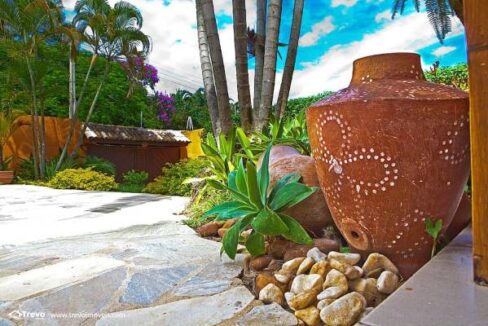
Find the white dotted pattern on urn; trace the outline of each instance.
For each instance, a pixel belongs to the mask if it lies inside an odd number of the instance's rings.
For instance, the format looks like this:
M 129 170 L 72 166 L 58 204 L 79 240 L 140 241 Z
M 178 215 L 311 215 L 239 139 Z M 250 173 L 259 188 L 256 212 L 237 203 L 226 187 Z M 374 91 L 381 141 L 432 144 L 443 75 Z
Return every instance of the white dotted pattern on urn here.
M 465 124 L 469 123 L 469 118 L 461 115 L 459 119 L 454 121 L 451 130 L 446 131 L 446 139 L 442 140 L 440 149 L 438 152 L 442 159 L 446 161 L 451 165 L 454 166 L 458 165 L 468 159 L 469 145 L 465 145 L 460 149 L 455 147 L 457 139 Z

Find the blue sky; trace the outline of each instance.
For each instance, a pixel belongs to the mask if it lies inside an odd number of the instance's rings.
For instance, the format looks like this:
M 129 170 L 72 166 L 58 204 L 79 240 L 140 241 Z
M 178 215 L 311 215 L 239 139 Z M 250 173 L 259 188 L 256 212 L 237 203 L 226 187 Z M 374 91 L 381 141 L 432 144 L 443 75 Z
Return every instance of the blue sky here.
M 404 14 L 391 20 L 391 0 L 305 0 L 305 7 L 295 75 L 291 91 L 291 97 L 312 95 L 325 90 L 337 90 L 348 85 L 350 78 L 352 61 L 362 56 L 380 53 L 404 51 L 420 53 L 425 69 L 438 59 L 444 67 L 466 61 L 464 31 L 458 20 L 453 17 L 453 32 L 448 35 L 444 44 L 440 44 L 433 31 L 424 12 L 415 13 L 411 4 Z M 161 81 L 158 88 L 171 92 L 178 88 L 197 89 L 201 84 L 201 76 L 198 52 L 194 0 L 127 0 L 141 9 L 144 19 L 143 30 L 152 37 L 154 48 L 148 61 L 159 68 Z M 214 0 L 220 36 L 231 97 L 237 98 L 236 91 L 232 21 L 232 0 Z M 288 44 L 294 1 L 284 0 L 280 38 L 281 42 Z M 254 28 L 255 22 L 255 0 L 246 0 L 248 25 Z M 277 82 L 279 82 L 284 59 L 278 61 L 278 69 Z M 75 0 L 63 0 L 68 9 L 73 7 Z M 253 60 L 250 59 L 250 74 L 253 78 Z M 286 53 L 286 47 L 280 50 L 284 58 Z M 112 5 L 116 0 L 109 0 Z

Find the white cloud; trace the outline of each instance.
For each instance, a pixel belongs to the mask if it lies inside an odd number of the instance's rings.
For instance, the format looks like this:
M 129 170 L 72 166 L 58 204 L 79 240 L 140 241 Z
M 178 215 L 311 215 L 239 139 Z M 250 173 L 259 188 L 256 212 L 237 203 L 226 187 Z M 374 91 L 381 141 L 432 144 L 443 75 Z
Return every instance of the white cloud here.
M 457 47 L 447 46 L 442 46 L 433 51 L 432 54 L 437 57 L 440 57 L 445 55 L 457 49 L 455 48 Z
M 382 12 L 377 14 L 375 17 L 375 22 L 379 23 L 385 20 L 391 20 L 391 17 L 392 15 L 390 10 L 386 10 Z
M 313 25 L 311 31 L 305 34 L 301 37 L 299 41 L 299 45 L 305 47 L 316 45 L 319 40 L 324 36 L 330 33 L 336 28 L 332 22 L 332 16 L 327 16 L 321 21 Z
M 337 90 L 347 86 L 350 80 L 352 71 L 352 63 L 355 59 L 369 55 L 392 52 L 413 52 L 439 42 L 424 13 L 414 13 L 407 16 L 403 16 L 390 22 L 383 28 L 373 33 L 367 34 L 359 41 L 333 47 L 315 62 L 304 65 L 303 69 L 295 71 L 291 93 L 292 97 L 313 95 L 326 90 Z M 453 25 L 453 32 L 449 34 L 449 37 L 462 34 L 464 30 L 457 20 Z
M 332 7 L 337 7 L 342 5 L 348 7 L 354 6 L 357 2 L 359 0 L 332 0 Z

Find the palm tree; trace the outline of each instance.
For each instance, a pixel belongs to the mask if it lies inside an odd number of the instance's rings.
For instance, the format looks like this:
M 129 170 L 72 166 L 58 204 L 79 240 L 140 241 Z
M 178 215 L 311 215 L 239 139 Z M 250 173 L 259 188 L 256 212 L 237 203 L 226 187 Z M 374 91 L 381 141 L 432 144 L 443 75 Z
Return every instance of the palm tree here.
M 289 95 L 293 75 L 296 61 L 297 51 L 299 41 L 304 5 L 304 0 L 295 0 L 293 18 L 289 42 L 287 55 L 280 89 L 277 104 L 277 112 L 276 116 L 278 120 L 281 119 L 286 107 Z
M 201 6 L 204 19 L 204 23 L 210 52 L 210 56 L 214 75 L 215 87 L 217 98 L 219 114 L 219 118 L 221 125 L 222 132 L 226 134 L 231 130 L 232 126 L 231 112 L 230 108 L 228 90 L 223 58 L 214 10 L 213 0 L 197 0 L 197 4 Z
M 276 66 L 278 46 L 278 39 L 280 27 L 282 4 L 282 0 L 269 0 L 267 21 L 265 47 L 263 73 L 263 78 L 260 105 L 258 113 L 258 119 L 254 125 L 254 130 L 261 130 L 268 125 L 270 117 L 273 100 L 273 96 L 275 84 L 276 72 Z
M 442 43 L 448 33 L 451 32 L 452 25 L 451 21 L 451 17 L 455 15 L 463 22 L 464 21 L 463 12 L 463 0 L 424 0 L 425 5 L 428 17 L 431 24 L 434 29 L 439 40 Z M 394 19 L 397 13 L 403 14 L 407 0 L 393 0 L 392 17 Z M 420 0 L 413 0 L 416 10 L 420 11 Z
M 100 6 L 100 12 L 94 14 L 94 10 L 86 7 L 96 1 L 94 0 L 86 0 L 87 6 L 76 6 L 81 14 L 76 21 L 79 25 L 89 43 L 92 47 L 94 54 L 92 61 L 96 60 L 97 56 L 101 56 L 105 58 L 105 66 L 103 75 L 95 93 L 85 120 L 80 130 L 78 141 L 73 150 L 70 156 L 74 157 L 82 143 L 84 134 L 94 111 L 101 91 L 105 83 L 110 72 L 111 63 L 126 61 L 128 69 L 134 69 L 136 58 L 144 58 L 151 51 L 151 43 L 149 37 L 141 31 L 143 20 L 141 13 L 136 7 L 129 3 L 124 1 L 120 1 L 107 11 L 104 5 Z M 71 137 L 69 135 L 57 166 L 59 168 L 66 154 L 69 145 L 71 141 Z M 79 106 L 82 94 L 81 94 L 77 101 L 77 113 L 79 110 Z M 90 11 L 96 19 L 90 19 Z M 87 25 L 90 21 L 94 23 L 94 26 Z M 92 62 L 89 69 L 92 69 Z M 101 0 L 95 0 L 99 1 L 106 2 Z
M 255 60 L 254 92 L 254 99 L 253 101 L 255 113 L 256 113 L 260 106 L 262 87 L 263 76 L 264 56 L 264 50 L 266 18 L 266 0 L 257 0 L 257 8 L 256 27 L 255 36 L 253 39 L 253 45 Z
M 240 109 L 241 125 L 246 132 L 251 131 L 252 121 L 252 107 L 249 82 L 247 46 L 247 34 L 246 11 L 245 0 L 233 0 L 233 16 L 234 38 L 236 65 L 236 73 L 238 96 L 239 105 Z
M 202 9 L 199 1 L 197 1 L 196 6 L 199 50 L 204 90 L 207 100 L 207 104 L 212 125 L 214 135 L 218 135 L 221 131 L 217 99 L 215 88 L 213 71 L 210 56 L 209 48 Z
M 33 143 L 33 157 L 35 169 L 35 177 L 44 177 L 45 161 L 45 139 L 44 135 L 43 102 L 39 100 L 39 92 L 42 87 L 42 75 L 45 68 L 39 58 L 39 47 L 50 37 L 54 34 L 57 27 L 61 25 L 62 21 L 62 4 L 60 0 L 0 0 L 0 33 L 5 41 L 9 42 L 13 49 L 15 48 L 17 56 L 14 60 L 18 62 L 20 61 L 25 68 L 25 70 L 18 65 L 19 78 L 27 82 L 22 83 L 25 88 L 29 90 L 31 97 L 31 116 Z

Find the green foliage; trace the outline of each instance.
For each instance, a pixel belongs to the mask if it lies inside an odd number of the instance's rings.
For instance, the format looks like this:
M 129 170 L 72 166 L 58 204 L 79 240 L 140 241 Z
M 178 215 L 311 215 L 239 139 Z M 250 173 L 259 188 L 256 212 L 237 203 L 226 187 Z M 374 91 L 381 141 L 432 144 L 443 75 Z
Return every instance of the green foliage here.
M 195 190 L 196 194 L 188 207 L 184 213 L 190 218 L 184 222 L 191 227 L 195 228 L 200 226 L 208 222 L 212 219 L 208 217 L 202 218 L 203 214 L 210 209 L 215 206 L 231 200 L 233 199 L 228 191 L 224 191 L 218 190 L 212 187 L 203 186 Z
M 300 176 L 296 174 L 290 174 L 284 177 L 268 192 L 270 178 L 269 173 L 269 160 L 271 145 L 265 152 L 261 169 L 257 172 L 255 166 L 249 159 L 245 166 L 242 158 L 237 169 L 229 173 L 227 184 L 219 183 L 219 187 L 230 192 L 232 200 L 213 207 L 202 216 L 206 217 L 216 215 L 218 220 L 225 220 L 233 218 L 239 219 L 234 226 L 229 229 L 223 239 L 223 249 L 231 259 L 235 258 L 240 233 L 249 226 L 254 229 L 244 245 L 252 256 L 257 256 L 263 254 L 265 249 L 264 244 L 265 236 L 275 236 L 280 235 L 292 241 L 302 244 L 310 244 L 312 241 L 309 235 L 297 221 L 281 212 L 287 208 L 294 206 L 307 198 L 315 192 L 317 188 L 305 186 L 299 182 Z
M 132 96 L 128 96 L 130 82 L 125 71 L 120 64 L 114 63 L 99 96 L 96 109 L 93 114 L 91 121 L 97 123 L 131 126 L 140 126 L 140 116 L 143 112 L 143 126 L 150 128 L 164 128 L 163 123 L 157 119 L 157 110 L 154 103 L 148 96 L 147 90 L 141 85 L 137 84 L 133 85 Z M 43 78 L 44 87 L 42 91 L 46 115 L 67 118 L 69 105 L 68 84 L 68 73 L 69 48 L 63 44 L 53 43 L 46 46 L 41 46 L 38 55 L 42 60 L 46 71 Z M 11 108 L 28 109 L 30 104 L 30 97 L 16 81 L 12 78 L 8 68 L 13 64 L 7 53 L 7 44 L 0 38 L 0 108 L 6 109 Z M 84 98 L 81 104 L 79 118 L 85 120 L 93 97 L 102 78 L 106 60 L 99 56 L 89 80 Z M 77 88 L 81 89 L 91 58 L 91 53 L 82 50 L 78 55 L 76 68 L 77 72 L 76 78 Z
M 82 167 L 77 169 L 68 169 L 59 172 L 48 182 L 48 186 L 58 189 L 74 189 L 94 191 L 110 191 L 117 188 L 117 184 L 115 181 L 113 176 L 109 176 L 99 172 L 95 171 L 90 168 L 83 169 Z
M 447 67 L 433 68 L 425 72 L 426 79 L 432 82 L 455 87 L 461 89 L 465 91 L 469 91 L 468 70 L 467 64 L 463 63 Z
M 123 175 L 123 182 L 126 184 L 144 185 L 149 177 L 149 174 L 145 171 L 138 171 L 132 170 L 127 172 L 127 173 Z
M 178 90 L 173 94 L 171 94 L 175 102 L 176 111 L 172 116 L 172 128 L 175 129 L 185 130 L 188 117 L 191 117 L 195 129 L 202 128 L 210 132 L 212 131 L 212 126 L 206 100 L 204 89 L 199 89 L 193 93 L 183 90 Z
M 310 155 L 311 151 L 309 139 L 306 125 L 305 112 L 303 111 L 295 117 L 284 119 L 280 122 L 273 120 L 270 123 L 269 127 L 264 130 L 264 132 L 253 133 L 249 138 L 240 127 L 238 128 L 237 133 L 240 143 L 247 157 L 255 161 L 266 149 L 269 145 L 286 145 L 294 147 L 304 155 Z
M 236 129 L 232 129 L 227 136 L 220 134 L 217 142 L 212 133 L 208 133 L 205 141 L 202 145 L 202 149 L 210 163 L 210 168 L 212 175 L 212 179 L 226 183 L 229 173 L 234 170 L 239 158 L 237 154 L 236 139 L 237 132 Z
M 84 163 L 82 165 L 83 168 L 90 168 L 95 171 L 106 174 L 111 176 L 115 176 L 116 174 L 116 170 L 115 165 L 111 162 L 107 160 L 93 156 L 87 156 L 85 159 Z
M 35 180 L 34 163 L 32 157 L 21 161 L 19 170 L 17 176 L 24 180 Z M 50 180 L 55 176 L 56 172 L 55 168 L 58 160 L 58 157 L 53 158 L 53 159 L 46 161 L 45 178 L 46 180 Z M 59 171 L 67 169 L 77 168 L 81 166 L 77 161 L 70 158 L 67 158 L 60 167 Z
M 425 222 L 425 229 L 428 234 L 433 238 L 433 246 L 431 254 L 432 258 L 435 254 L 439 236 L 442 229 L 443 224 L 443 220 L 439 219 L 434 222 L 431 218 L 427 218 Z
M 192 185 L 189 183 L 183 183 L 186 179 L 200 176 L 205 173 L 208 164 L 205 159 L 194 159 L 171 164 L 169 162 L 162 170 L 162 174 L 144 188 L 144 192 L 149 193 L 165 195 L 186 196 L 190 196 L 192 192 Z
M 326 91 L 316 95 L 305 97 L 300 98 L 290 99 L 287 103 L 283 118 L 288 119 L 293 118 L 303 112 L 314 103 L 319 101 L 334 94 L 333 92 Z
M 121 192 L 125 192 L 138 193 L 142 192 L 149 176 L 148 172 L 142 171 L 138 171 L 132 170 L 127 172 L 127 173 L 123 175 L 123 183 L 119 185 L 117 190 Z

